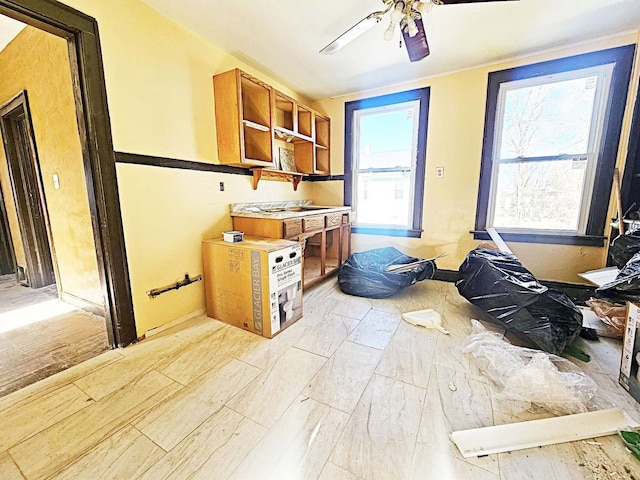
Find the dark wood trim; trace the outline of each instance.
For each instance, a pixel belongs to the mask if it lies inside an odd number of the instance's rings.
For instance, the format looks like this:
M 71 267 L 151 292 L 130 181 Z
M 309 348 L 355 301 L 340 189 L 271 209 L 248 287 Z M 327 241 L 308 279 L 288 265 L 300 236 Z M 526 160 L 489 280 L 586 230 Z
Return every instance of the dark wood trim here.
M 548 288 L 560 291 L 569 296 L 574 303 L 581 305 L 585 305 L 585 301 L 592 297 L 595 297 L 595 287 L 590 285 L 578 284 L 554 281 L 539 280 L 537 281 Z M 459 279 L 459 272 L 455 270 L 437 269 L 432 280 L 454 283 Z
M 422 215 L 424 200 L 424 192 L 426 161 L 426 148 L 430 94 L 430 87 L 416 89 L 375 97 L 366 98 L 345 103 L 345 141 L 344 146 L 345 150 L 344 159 L 344 205 L 352 206 L 353 167 L 352 163 L 353 151 L 353 116 L 356 110 L 372 108 L 406 102 L 420 100 L 420 108 L 418 132 L 418 142 L 416 156 L 416 168 L 412 225 L 411 232 L 422 231 Z
M 90 210 L 96 247 L 99 273 L 106 305 L 105 318 L 109 340 L 112 346 L 124 346 L 137 340 L 132 298 L 124 240 L 113 147 L 98 27 L 96 19 L 54 0 L 0 0 L 0 13 L 67 39 L 71 66 L 79 130 L 82 147 Z
M 565 245 L 588 246 L 600 247 L 604 246 L 607 239 L 606 236 L 575 235 L 547 234 L 513 233 L 499 232 L 504 241 L 527 243 L 558 244 Z M 487 232 L 475 230 L 471 232 L 476 240 L 492 240 Z
M 16 264 L 14 248 L 9 225 L 3 193 L 2 187 L 0 184 L 0 275 L 11 274 L 16 272 Z
M 315 182 L 334 181 L 344 181 L 345 179 L 345 175 L 327 175 L 329 176 L 321 175 L 310 175 L 303 178 L 303 181 Z
M 610 100 L 605 116 L 605 121 L 596 170 L 594 186 L 586 232 L 588 237 L 597 237 L 603 235 L 611 190 L 613 173 L 617 156 L 628 89 L 635 52 L 635 44 L 618 47 L 490 73 L 488 81 L 483 147 L 476 215 L 475 230 L 480 231 L 485 229 L 487 221 L 494 147 L 495 119 L 499 89 L 502 83 L 613 63 L 614 67 L 609 96 Z M 546 243 L 557 243 L 551 236 L 543 235 L 539 240 L 547 239 Z
M 81 298 L 75 296 L 66 292 L 60 292 L 60 299 L 65 302 L 77 307 L 83 310 L 98 316 L 103 317 L 105 316 L 105 310 L 104 306 L 100 305 L 94 303 Z
M 253 171 L 246 168 L 230 166 L 183 160 L 171 158 L 121 152 L 115 152 L 117 163 L 141 165 L 170 168 L 228 174 L 251 176 Z M 327 181 L 340 181 L 344 180 L 344 175 L 307 175 L 302 178 L 302 181 L 316 182 Z
M 36 144 L 33 131 L 27 91 L 22 91 L 15 97 L 0 107 L 0 127 L 7 163 L 21 236 L 24 247 L 28 283 L 31 288 L 41 288 L 55 283 L 55 277 L 50 238 L 50 228 Z
M 252 170 L 245 168 L 237 167 L 182 160 L 169 158 L 119 152 L 116 152 L 116 162 L 120 163 L 153 166 L 159 167 L 180 169 L 210 172 L 251 176 L 253 175 Z
M 623 208 L 623 212 L 632 207 L 633 202 L 637 203 L 633 210 L 640 210 L 640 88 L 634 102 L 634 113 L 629 138 L 629 143 L 623 176 L 621 186 L 621 192 Z

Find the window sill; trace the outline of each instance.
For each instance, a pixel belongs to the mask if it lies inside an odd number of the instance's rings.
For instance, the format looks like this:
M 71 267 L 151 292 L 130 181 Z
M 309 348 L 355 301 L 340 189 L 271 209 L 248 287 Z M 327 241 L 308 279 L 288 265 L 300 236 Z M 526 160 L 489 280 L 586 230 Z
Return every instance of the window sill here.
M 395 228 L 382 228 L 364 227 L 352 226 L 351 232 L 357 234 L 376 235 L 383 236 L 404 237 L 417 238 L 421 238 L 422 230 L 417 229 Z
M 585 235 L 551 234 L 515 233 L 499 232 L 503 240 L 509 242 L 535 243 L 550 244 L 569 245 L 603 247 L 608 237 L 603 236 Z M 489 234 L 483 230 L 475 230 L 470 232 L 474 235 L 474 239 L 481 240 L 491 240 Z

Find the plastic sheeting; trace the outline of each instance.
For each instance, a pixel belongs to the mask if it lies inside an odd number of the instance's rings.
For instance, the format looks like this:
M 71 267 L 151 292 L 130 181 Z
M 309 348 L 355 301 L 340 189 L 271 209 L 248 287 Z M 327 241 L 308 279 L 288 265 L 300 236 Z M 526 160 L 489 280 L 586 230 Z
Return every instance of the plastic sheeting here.
M 596 291 L 598 294 L 630 296 L 640 296 L 640 253 L 636 253 L 619 272 L 615 280 L 599 287 Z
M 550 289 L 540 284 L 531 272 L 524 268 L 514 255 L 479 247 L 469 253 L 459 270 L 459 278 L 456 283 L 459 293 L 472 303 L 491 315 L 496 323 L 532 342 L 541 349 L 559 355 L 576 337 L 582 328 L 582 313 L 565 294 Z
M 472 320 L 474 332 L 466 340 L 463 346 L 463 352 L 471 354 L 476 360 L 481 371 L 502 389 L 494 395 L 494 399 L 504 413 L 515 415 L 524 411 L 535 411 L 541 408 L 557 415 L 583 413 L 589 411 L 596 391 L 596 383 L 571 362 L 561 357 L 536 350 L 512 345 L 499 334 L 488 332 L 478 320 Z
M 614 264 L 619 268 L 623 268 L 631 259 L 635 255 L 640 252 L 640 229 L 627 234 L 619 236 L 612 241 L 609 247 L 609 255 Z
M 420 281 L 433 277 L 436 269 L 436 265 L 434 260 L 425 261 L 414 267 L 409 272 L 397 273 L 386 271 L 387 267 L 393 265 L 408 264 L 422 259 L 407 256 L 392 246 L 358 253 L 352 254 L 341 267 L 338 274 L 338 283 L 341 290 L 345 293 L 356 296 L 372 298 L 384 298 L 392 296 L 401 290 Z

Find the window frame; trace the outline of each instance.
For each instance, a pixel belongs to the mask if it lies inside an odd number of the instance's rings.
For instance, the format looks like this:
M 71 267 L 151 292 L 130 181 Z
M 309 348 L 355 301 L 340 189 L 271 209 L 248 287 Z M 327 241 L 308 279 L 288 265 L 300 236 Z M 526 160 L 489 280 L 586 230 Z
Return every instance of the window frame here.
M 418 113 L 419 112 L 416 155 L 414 164 L 413 203 L 411 223 L 411 228 L 397 227 L 384 227 L 352 226 L 352 233 L 405 237 L 420 238 L 422 233 L 422 219 L 426 162 L 426 150 L 430 87 L 422 88 L 369 98 L 361 99 L 345 103 L 344 202 L 345 206 L 353 206 L 354 182 L 354 169 L 353 154 L 357 151 L 354 147 L 354 136 L 357 132 L 355 125 L 355 112 L 368 109 L 385 107 L 415 101 L 419 101 Z
M 633 44 L 489 73 L 488 80 L 485 121 L 475 228 L 472 232 L 475 239 L 491 239 L 485 231 L 490 214 L 489 210 L 495 150 L 501 148 L 496 142 L 496 121 L 498 114 L 500 85 L 504 83 L 541 77 L 613 64 L 613 68 L 607 102 L 603 113 L 604 123 L 596 157 L 593 185 L 584 234 L 556 232 L 527 232 L 505 231 L 498 229 L 505 240 L 519 242 L 577 245 L 604 246 L 604 232 L 611 191 L 613 174 L 617 157 L 635 49 Z

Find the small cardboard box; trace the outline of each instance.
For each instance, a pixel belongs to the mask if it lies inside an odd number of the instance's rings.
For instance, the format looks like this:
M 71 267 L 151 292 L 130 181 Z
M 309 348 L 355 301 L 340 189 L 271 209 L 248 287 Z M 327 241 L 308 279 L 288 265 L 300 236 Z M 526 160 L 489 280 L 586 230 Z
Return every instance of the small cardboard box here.
M 627 302 L 627 319 L 623 344 L 622 357 L 619 380 L 620 384 L 624 387 L 637 402 L 640 402 L 640 304 Z
M 242 242 L 233 243 L 225 242 L 221 239 L 203 241 L 203 261 L 206 303 L 208 316 L 266 337 L 270 338 L 302 317 L 302 256 L 300 244 L 292 241 L 251 237 L 245 237 Z

